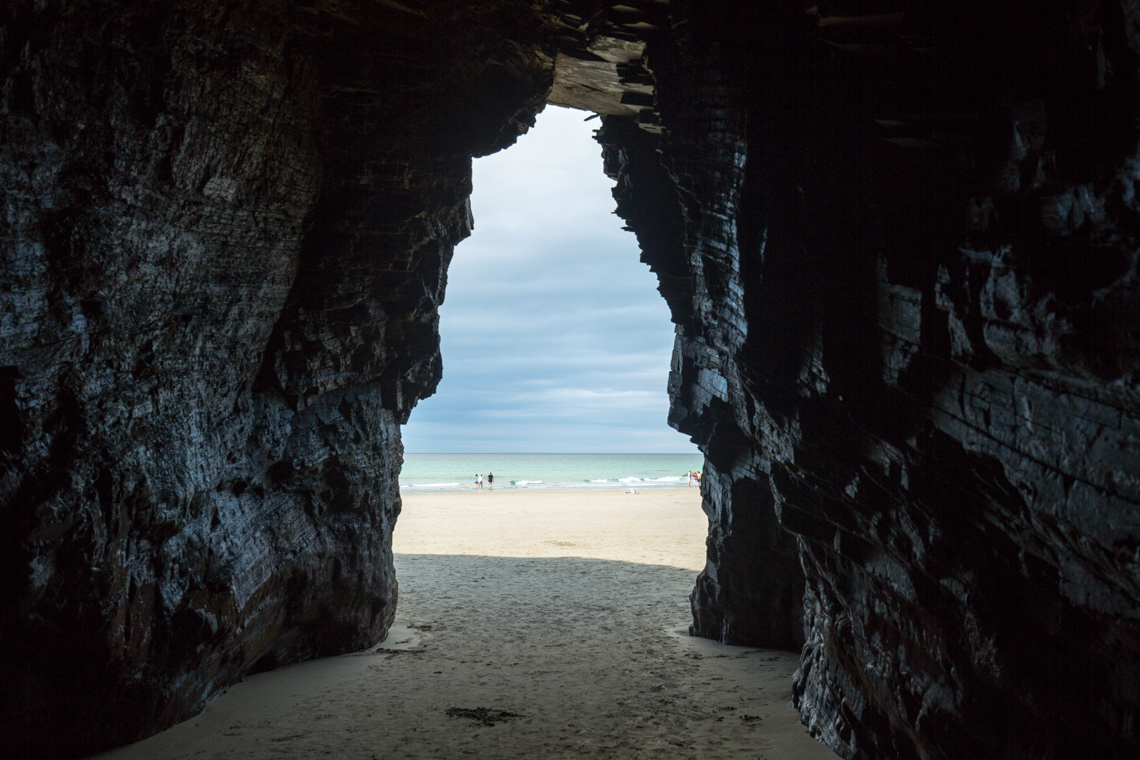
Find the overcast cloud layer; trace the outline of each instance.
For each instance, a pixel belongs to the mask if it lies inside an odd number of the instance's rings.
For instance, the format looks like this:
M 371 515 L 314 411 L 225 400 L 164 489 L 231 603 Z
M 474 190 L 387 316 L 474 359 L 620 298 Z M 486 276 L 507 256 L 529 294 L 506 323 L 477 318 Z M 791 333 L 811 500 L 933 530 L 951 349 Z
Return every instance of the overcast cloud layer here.
M 612 183 L 602 172 L 601 148 L 591 137 L 597 121 L 583 123 L 584 113 L 551 106 L 539 115 L 536 127 L 509 150 L 474 162 L 474 235 L 458 246 L 449 274 L 445 303 L 440 311 L 444 375 L 436 395 L 418 404 L 402 434 L 409 453 L 572 452 L 605 453 L 695 453 L 687 437 L 667 427 L 666 385 L 673 342 L 673 326 L 650 269 L 640 262 L 635 236 L 621 229 L 622 222 L 613 212 Z

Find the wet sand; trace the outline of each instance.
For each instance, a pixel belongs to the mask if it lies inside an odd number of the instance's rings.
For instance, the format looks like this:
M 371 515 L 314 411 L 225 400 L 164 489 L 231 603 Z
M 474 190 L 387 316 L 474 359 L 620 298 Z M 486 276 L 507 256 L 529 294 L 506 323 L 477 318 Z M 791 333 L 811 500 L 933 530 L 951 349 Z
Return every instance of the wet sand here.
M 640 492 L 489 492 L 406 495 L 394 539 L 400 594 L 397 622 L 385 643 L 369 652 L 306 663 L 252 677 L 208 705 L 201 715 L 146 741 L 99 756 L 107 758 L 361 758 L 595 758 L 833 760 L 836 756 L 808 736 L 789 701 L 796 654 L 729 647 L 685 635 L 689 619 L 687 596 L 704 561 L 705 520 L 697 490 L 681 487 Z

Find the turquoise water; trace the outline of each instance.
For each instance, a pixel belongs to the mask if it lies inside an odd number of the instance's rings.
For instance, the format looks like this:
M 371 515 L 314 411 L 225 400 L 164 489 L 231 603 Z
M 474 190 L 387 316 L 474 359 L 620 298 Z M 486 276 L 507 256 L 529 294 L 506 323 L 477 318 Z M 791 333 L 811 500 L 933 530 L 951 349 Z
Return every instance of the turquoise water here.
M 496 490 L 545 489 L 578 489 L 686 487 L 686 471 L 703 469 L 703 455 L 636 454 L 405 454 L 403 467 L 399 480 L 401 491 L 408 493 L 431 491 L 457 491 L 474 489 L 475 473 L 494 474 Z

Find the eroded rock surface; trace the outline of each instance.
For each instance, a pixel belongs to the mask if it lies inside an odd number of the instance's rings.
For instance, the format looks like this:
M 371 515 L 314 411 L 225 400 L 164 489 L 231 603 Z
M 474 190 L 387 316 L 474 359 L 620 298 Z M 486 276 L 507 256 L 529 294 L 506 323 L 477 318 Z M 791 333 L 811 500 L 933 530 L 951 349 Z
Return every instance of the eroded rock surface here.
M 665 133 L 657 145 L 608 118 L 603 134 L 620 207 L 656 269 L 679 329 L 673 376 L 671 422 L 697 439 L 708 456 L 709 564 L 692 595 L 695 632 L 728 641 L 767 644 L 789 639 L 800 609 L 788 599 L 804 581 L 804 647 L 795 695 L 804 719 L 818 736 L 844 758 L 1133 758 L 1140 750 L 1135 722 L 1140 685 L 1140 460 L 1137 434 L 1138 226 L 1136 194 L 1138 17 L 1133 3 L 961 4 L 834 2 L 816 4 L 675 3 L 672 26 L 651 36 L 647 53 Z
M 0 13 L 0 169 L 3 200 L 0 371 L 0 590 L 0 732 L 5 756 L 74 756 L 136 739 L 184 719 L 248 672 L 367 646 L 384 636 L 397 601 L 389 538 L 400 506 L 396 482 L 402 454 L 398 425 L 440 378 L 436 314 L 453 245 L 470 231 L 470 158 L 509 145 L 532 121 L 550 86 L 550 51 L 541 52 L 547 21 L 522 3 L 414 3 L 231 4 L 189 1 L 174 3 L 8 3 Z

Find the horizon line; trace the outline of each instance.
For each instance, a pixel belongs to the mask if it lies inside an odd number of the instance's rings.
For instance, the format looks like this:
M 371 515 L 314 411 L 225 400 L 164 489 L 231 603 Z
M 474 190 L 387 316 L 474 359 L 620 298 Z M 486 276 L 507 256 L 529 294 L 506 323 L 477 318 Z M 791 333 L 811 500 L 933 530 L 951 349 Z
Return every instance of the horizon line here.
M 694 453 L 686 452 L 404 452 L 405 455 L 480 455 L 487 456 L 510 455 L 581 455 L 586 456 L 607 455 L 618 456 L 627 455 L 650 456 L 662 455 L 689 456 L 704 456 L 703 451 Z

